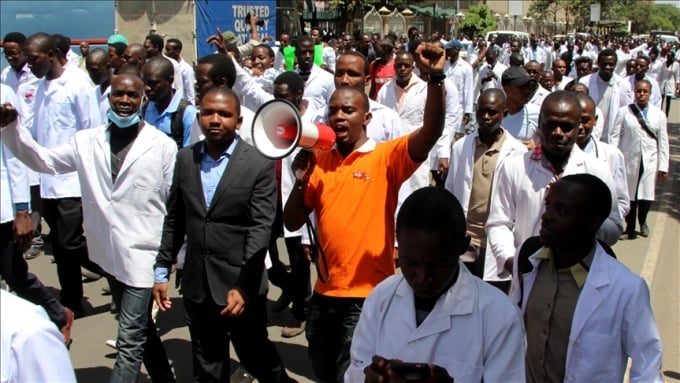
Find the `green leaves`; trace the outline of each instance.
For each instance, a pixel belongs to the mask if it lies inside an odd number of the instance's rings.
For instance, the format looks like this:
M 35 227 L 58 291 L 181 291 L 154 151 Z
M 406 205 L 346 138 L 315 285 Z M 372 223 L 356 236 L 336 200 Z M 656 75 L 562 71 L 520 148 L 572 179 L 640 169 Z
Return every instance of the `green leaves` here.
M 477 6 L 471 6 L 465 15 L 465 17 L 460 24 L 460 30 L 470 37 L 480 35 L 485 35 L 486 32 L 498 29 L 498 23 L 488 6 L 484 4 Z

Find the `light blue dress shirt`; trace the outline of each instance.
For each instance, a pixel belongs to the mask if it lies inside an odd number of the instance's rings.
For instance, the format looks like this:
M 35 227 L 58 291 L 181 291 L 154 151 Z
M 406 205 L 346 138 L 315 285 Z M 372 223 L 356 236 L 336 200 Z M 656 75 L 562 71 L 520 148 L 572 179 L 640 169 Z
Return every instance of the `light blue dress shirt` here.
M 181 92 L 176 92 L 167 108 L 163 112 L 159 114 L 155 104 L 156 103 L 150 100 L 145 110 L 143 119 L 172 138 L 172 121 L 171 117 L 174 112 L 177 112 L 182 96 Z M 181 116 L 184 129 L 183 130 L 183 148 L 191 145 L 190 136 L 192 126 L 197 114 L 197 109 L 192 105 L 187 105 L 184 112 L 183 116 Z

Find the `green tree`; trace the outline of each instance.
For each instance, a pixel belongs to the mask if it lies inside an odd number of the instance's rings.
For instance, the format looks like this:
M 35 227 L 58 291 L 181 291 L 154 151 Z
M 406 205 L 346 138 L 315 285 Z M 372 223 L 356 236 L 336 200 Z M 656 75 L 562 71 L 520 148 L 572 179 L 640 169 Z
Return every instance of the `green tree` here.
M 465 15 L 465 18 L 460 22 L 459 30 L 469 36 L 485 35 L 487 32 L 498 29 L 498 23 L 488 6 L 485 4 L 477 6 L 471 6 Z

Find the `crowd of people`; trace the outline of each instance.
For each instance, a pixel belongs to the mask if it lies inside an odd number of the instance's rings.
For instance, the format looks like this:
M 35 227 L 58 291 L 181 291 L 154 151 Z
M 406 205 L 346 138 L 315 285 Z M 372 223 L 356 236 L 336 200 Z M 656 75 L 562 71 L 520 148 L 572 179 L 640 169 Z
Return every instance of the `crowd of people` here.
M 122 34 L 112 34 L 105 49 L 80 44 L 81 58 L 72 53 L 68 36 L 9 32 L 2 41 L 9 67 L 2 71 L 1 276 L 17 295 L 45 309 L 2 296 L 2 376 L 10 382 L 76 380 L 67 355 L 73 321 L 85 315 L 81 269 L 107 280 L 118 325 L 111 382 L 137 382 L 142 363 L 154 383 L 176 381 L 154 323 L 157 313 L 173 309 L 168 285 L 174 273 L 191 339 L 194 381 L 227 382 L 231 377 L 229 347 L 231 341 L 244 371 L 261 382 L 293 382 L 267 332 L 267 291 L 270 281 L 283 290 L 269 310 L 290 310 L 295 321 L 281 330 L 284 338 L 305 334 L 315 382 L 381 382 L 415 378 L 421 382 L 622 381 L 630 357 L 630 380 L 637 382 L 661 381 L 661 343 L 645 282 L 614 258 L 613 243 L 651 235 L 647 220 L 657 181 L 666 181 L 669 169 L 667 118 L 671 102 L 680 92 L 680 64 L 675 58 L 678 44 L 592 37 L 561 39 L 532 35 L 529 41 L 512 39 L 501 45 L 480 38 L 444 40 L 437 32 L 425 37 L 415 26 L 403 35 L 342 34 L 332 41 L 317 27 L 294 41 L 284 33 L 276 44 L 258 37 L 255 16 L 250 19 L 252 39 L 240 45 L 231 31 L 209 37 L 217 51 L 190 64 L 182 57 L 182 41 L 153 34 L 133 43 Z M 327 123 L 335 134 L 335 145 L 328 151 L 296 150 L 281 160 L 271 160 L 254 148 L 251 128 L 259 106 L 276 99 L 289 101 L 304 122 Z M 47 224 L 61 291 L 54 297 L 28 269 L 27 261 L 42 252 L 41 216 Z M 276 241 L 283 236 L 291 267 L 282 263 Z M 310 263 L 316 263 L 321 275 L 311 287 Z M 35 359 L 41 351 L 59 357 Z M 31 321 L 15 320 L 24 311 Z

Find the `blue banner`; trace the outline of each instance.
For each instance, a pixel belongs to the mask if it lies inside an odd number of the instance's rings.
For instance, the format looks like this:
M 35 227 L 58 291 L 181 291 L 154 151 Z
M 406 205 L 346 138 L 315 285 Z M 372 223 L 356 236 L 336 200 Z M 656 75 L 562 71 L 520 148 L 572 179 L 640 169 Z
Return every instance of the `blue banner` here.
M 268 0 L 232 1 L 216 0 L 197 0 L 196 6 L 197 52 L 199 58 L 215 52 L 216 48 L 205 42 L 208 37 L 217 33 L 217 27 L 223 32 L 231 31 L 238 37 L 240 45 L 250 39 L 250 26 L 245 22 L 246 14 L 257 15 L 259 19 L 264 21 L 264 26 L 257 28 L 261 39 L 267 36 L 275 37 L 276 29 L 276 0 Z

